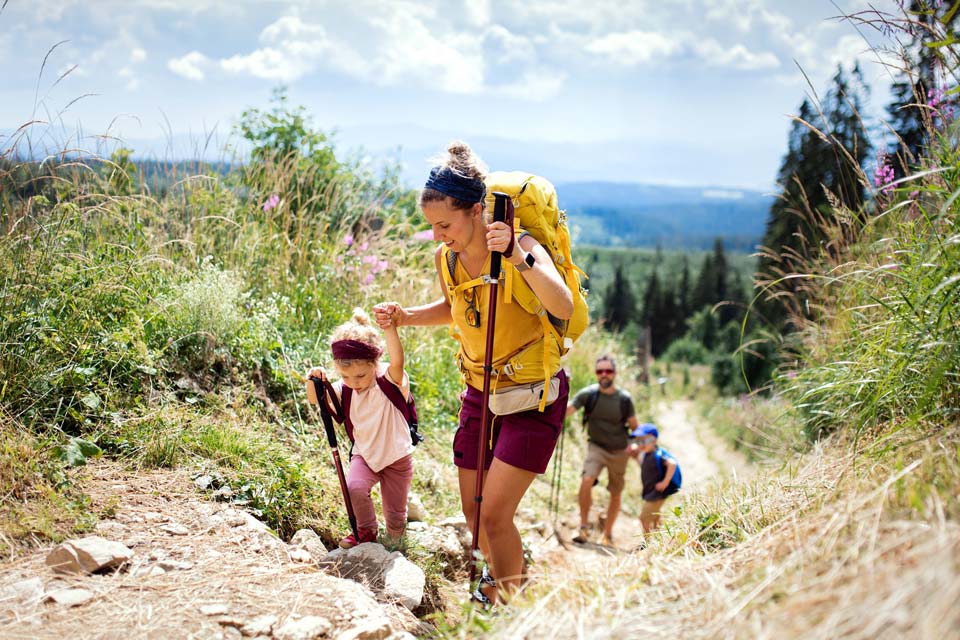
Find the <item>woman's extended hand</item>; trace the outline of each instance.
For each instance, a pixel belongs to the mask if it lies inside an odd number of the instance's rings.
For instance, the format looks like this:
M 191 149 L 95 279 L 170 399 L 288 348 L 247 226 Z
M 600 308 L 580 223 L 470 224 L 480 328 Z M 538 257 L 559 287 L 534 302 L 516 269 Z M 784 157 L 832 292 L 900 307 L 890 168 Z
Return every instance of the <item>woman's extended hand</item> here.
M 373 306 L 375 320 L 382 330 L 399 327 L 403 309 L 399 303 L 393 302 L 384 302 Z
M 492 252 L 496 251 L 502 253 L 508 249 L 514 237 L 514 233 L 512 228 L 503 222 L 494 222 L 486 225 L 487 230 L 486 237 L 488 250 Z M 511 256 L 503 256 L 508 258 Z

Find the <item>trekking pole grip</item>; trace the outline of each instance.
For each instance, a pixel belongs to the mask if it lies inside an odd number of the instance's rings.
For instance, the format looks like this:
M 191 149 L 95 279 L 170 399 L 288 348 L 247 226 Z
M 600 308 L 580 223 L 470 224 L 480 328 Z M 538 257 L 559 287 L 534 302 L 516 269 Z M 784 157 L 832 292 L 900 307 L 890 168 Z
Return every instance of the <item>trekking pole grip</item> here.
M 493 192 L 495 200 L 494 206 L 493 217 L 493 222 L 506 222 L 508 206 L 513 204 L 508 194 L 500 192 Z M 491 266 L 490 277 L 494 280 L 498 280 L 500 275 L 501 269 L 502 253 L 494 251 L 491 257 Z
M 310 378 L 313 384 L 329 446 L 335 450 L 338 445 L 331 415 L 326 404 L 326 397 L 325 388 L 321 379 L 312 375 Z

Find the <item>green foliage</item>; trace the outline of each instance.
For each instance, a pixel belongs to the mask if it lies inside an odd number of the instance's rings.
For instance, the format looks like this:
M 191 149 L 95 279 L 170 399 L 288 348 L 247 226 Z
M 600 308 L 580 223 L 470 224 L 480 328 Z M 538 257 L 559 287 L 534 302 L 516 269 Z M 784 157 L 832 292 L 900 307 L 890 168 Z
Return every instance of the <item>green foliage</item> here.
M 668 362 L 681 362 L 689 364 L 706 364 L 710 356 L 709 352 L 703 343 L 689 337 L 684 337 L 671 343 L 663 355 L 664 360 Z

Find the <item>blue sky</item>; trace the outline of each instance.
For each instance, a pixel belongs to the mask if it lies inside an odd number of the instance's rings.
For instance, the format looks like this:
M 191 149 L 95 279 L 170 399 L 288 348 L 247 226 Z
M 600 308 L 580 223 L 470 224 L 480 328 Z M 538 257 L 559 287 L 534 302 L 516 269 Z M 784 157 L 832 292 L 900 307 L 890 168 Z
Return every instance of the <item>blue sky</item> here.
M 869 34 L 833 17 L 867 7 L 862 1 L 684 0 L 629 1 L 491 0 L 397 2 L 361 0 L 351 2 L 207 0 L 9 0 L 0 20 L 0 132 L 8 132 L 33 119 L 55 122 L 55 132 L 39 143 L 93 145 L 101 134 L 123 138 L 140 153 L 163 157 L 192 155 L 206 133 L 214 133 L 211 155 L 218 154 L 243 108 L 267 105 L 274 86 L 287 84 L 292 104 L 305 104 L 318 127 L 338 130 L 337 139 L 345 149 L 362 145 L 374 162 L 388 154 L 401 158 L 412 181 L 425 172 L 429 155 L 454 136 L 469 140 L 494 168 L 534 170 L 560 181 L 604 179 L 675 184 L 704 184 L 772 189 L 790 123 L 788 118 L 808 90 L 798 64 L 821 91 L 839 62 L 849 65 L 858 57 L 873 88 L 874 114 L 886 101 L 890 76 L 868 49 Z M 41 77 L 40 68 L 48 49 L 65 39 L 50 55 Z M 884 0 L 871 5 L 888 10 L 896 3 Z

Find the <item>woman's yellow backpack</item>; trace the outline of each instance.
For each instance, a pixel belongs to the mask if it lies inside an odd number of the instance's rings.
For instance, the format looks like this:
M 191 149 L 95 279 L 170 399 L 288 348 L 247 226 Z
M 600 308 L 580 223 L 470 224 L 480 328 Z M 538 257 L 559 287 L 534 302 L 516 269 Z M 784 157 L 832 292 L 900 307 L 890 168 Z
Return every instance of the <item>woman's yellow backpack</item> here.
M 544 338 L 552 337 L 559 347 L 559 355 L 556 349 L 543 349 L 542 364 L 545 385 L 559 368 L 559 356 L 566 354 L 587 327 L 589 322 L 586 293 L 581 284 L 581 276 L 586 277 L 583 271 L 574 264 L 571 254 L 571 241 L 565 213 L 558 208 L 556 190 L 550 182 L 542 177 L 523 172 L 493 172 L 486 178 L 487 210 L 492 212 L 494 201 L 493 192 L 505 193 L 511 197 L 515 209 L 514 227 L 517 232 L 529 233 L 546 249 L 571 293 L 573 301 L 573 313 L 570 319 L 565 321 L 554 318 L 547 313 L 536 296 L 517 271 L 505 262 L 502 270 L 504 303 L 518 302 L 524 310 L 539 317 L 544 330 Z M 448 268 L 442 271 L 448 290 L 456 290 L 455 273 L 456 255 L 444 247 L 442 254 Z M 496 332 L 508 331 L 509 327 L 497 327 Z M 461 283 L 461 287 L 472 283 Z

